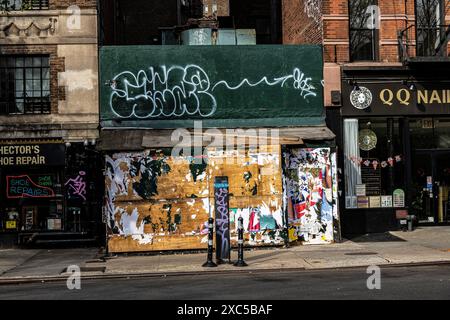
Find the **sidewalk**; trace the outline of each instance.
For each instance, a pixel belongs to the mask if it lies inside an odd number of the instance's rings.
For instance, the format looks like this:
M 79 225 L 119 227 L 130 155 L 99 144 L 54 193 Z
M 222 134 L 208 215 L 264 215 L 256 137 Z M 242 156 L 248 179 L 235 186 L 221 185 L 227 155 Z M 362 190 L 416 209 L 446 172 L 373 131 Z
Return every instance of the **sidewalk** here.
M 206 253 L 183 254 L 139 255 L 122 255 L 102 260 L 100 251 L 94 248 L 82 249 L 36 250 L 0 250 L 0 284 L 21 281 L 52 280 L 66 279 L 68 275 L 64 270 L 70 265 L 77 265 L 81 268 L 82 276 L 87 278 L 108 277 L 159 276 L 182 274 L 195 274 L 209 272 L 255 272 L 267 270 L 306 270 L 336 268 L 363 267 L 370 265 L 386 266 L 410 264 L 425 264 L 450 263 L 450 227 L 429 227 L 416 229 L 412 232 L 392 232 L 385 234 L 363 236 L 337 244 L 318 246 L 295 246 L 288 248 L 279 248 L 261 249 L 245 251 L 245 260 L 249 266 L 245 268 L 238 268 L 231 265 L 221 265 L 216 268 L 203 268 L 202 264 L 206 261 Z M 237 260 L 237 253 L 234 249 L 231 260 Z

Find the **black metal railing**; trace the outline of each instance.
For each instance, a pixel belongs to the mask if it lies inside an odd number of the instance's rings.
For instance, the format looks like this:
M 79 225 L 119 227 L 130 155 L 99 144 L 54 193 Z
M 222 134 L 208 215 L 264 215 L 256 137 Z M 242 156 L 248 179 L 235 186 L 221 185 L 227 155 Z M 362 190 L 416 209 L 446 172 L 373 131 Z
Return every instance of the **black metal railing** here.
M 8 101 L 0 101 L 0 115 L 12 115 L 35 114 L 51 114 L 51 106 L 49 97 L 26 97 L 23 103 L 18 103 L 14 100 Z
M 30 10 L 48 10 L 49 8 L 49 0 L 30 0 L 26 1 L 27 8 L 25 9 Z
M 398 37 L 399 55 L 401 62 L 406 62 L 413 58 L 420 58 L 420 57 L 441 59 L 449 57 L 448 43 L 450 38 L 450 25 L 442 25 L 430 27 L 421 27 L 414 25 L 412 25 L 407 28 L 399 32 Z
M 49 0 L 0 0 L 0 12 L 5 11 L 10 11 L 31 10 L 48 10 L 49 8 Z

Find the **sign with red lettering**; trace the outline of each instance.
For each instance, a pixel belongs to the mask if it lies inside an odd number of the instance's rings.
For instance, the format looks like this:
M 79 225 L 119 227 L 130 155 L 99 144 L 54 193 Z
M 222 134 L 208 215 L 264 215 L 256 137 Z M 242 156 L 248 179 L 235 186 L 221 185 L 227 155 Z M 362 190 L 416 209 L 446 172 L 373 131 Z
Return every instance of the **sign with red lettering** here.
M 53 184 L 51 176 L 46 175 L 31 177 L 28 175 L 21 175 L 19 176 L 6 176 L 7 188 L 7 198 L 50 198 L 55 197 L 55 193 L 52 188 Z

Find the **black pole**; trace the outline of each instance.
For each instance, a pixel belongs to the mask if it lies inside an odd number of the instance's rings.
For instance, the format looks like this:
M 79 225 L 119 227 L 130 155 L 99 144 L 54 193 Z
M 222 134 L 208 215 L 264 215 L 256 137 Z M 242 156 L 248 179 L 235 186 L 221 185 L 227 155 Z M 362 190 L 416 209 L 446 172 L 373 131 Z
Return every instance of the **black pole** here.
M 213 235 L 214 219 L 210 217 L 208 221 L 208 246 L 207 261 L 201 266 L 206 267 L 217 267 L 217 264 L 213 262 Z
M 238 259 L 234 265 L 235 266 L 240 267 L 244 267 L 249 266 L 245 263 L 244 258 L 244 242 L 243 235 L 244 231 L 243 224 L 243 218 L 239 216 L 238 221 Z

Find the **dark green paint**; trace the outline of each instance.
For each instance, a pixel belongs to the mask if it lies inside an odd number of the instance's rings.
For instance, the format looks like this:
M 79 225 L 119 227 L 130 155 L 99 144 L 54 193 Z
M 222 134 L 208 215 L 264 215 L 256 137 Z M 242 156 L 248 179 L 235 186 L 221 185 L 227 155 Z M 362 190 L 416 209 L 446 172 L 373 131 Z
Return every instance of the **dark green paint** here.
M 164 128 L 193 127 L 195 120 L 203 120 L 202 127 L 249 127 L 272 126 L 313 125 L 324 124 L 323 91 L 321 83 L 323 76 L 322 47 L 313 45 L 259 45 L 255 46 L 136 46 L 104 47 L 100 49 L 101 99 L 101 119 L 103 127 L 135 127 Z M 213 114 L 203 117 L 190 107 L 193 100 L 184 99 L 191 116 L 186 113 L 178 116 L 141 118 L 134 116 L 127 118 L 120 118 L 111 111 L 110 98 L 114 90 L 107 83 L 126 70 L 135 75 L 142 69 L 146 74 L 147 78 L 151 78 L 149 68 L 153 67 L 158 74 L 163 74 L 161 66 L 178 66 L 183 67 L 194 64 L 204 70 L 210 85 L 208 93 L 212 93 L 217 103 L 217 108 Z M 288 79 L 281 88 L 281 83 L 271 86 L 263 82 L 253 87 L 245 83 L 237 90 L 230 90 L 220 81 L 224 80 L 233 88 L 245 79 L 254 84 L 266 77 L 268 81 L 273 83 L 276 78 L 292 75 L 297 67 L 307 77 L 311 78 L 310 84 L 314 86 L 316 95 L 303 98 L 296 88 L 297 83 L 292 79 Z M 131 116 L 130 108 L 136 103 L 136 116 L 143 117 L 149 114 L 151 105 L 145 97 L 131 102 L 114 95 L 112 104 L 117 113 L 125 117 Z M 172 72 L 167 85 L 171 88 L 183 85 L 187 91 L 193 90 L 192 85 L 183 82 L 183 73 Z M 128 85 L 128 96 L 136 98 L 140 94 L 153 92 L 153 88 L 141 89 L 131 89 Z M 125 80 L 133 82 L 132 76 L 121 76 L 116 83 L 116 89 L 121 90 L 125 89 Z M 209 96 L 199 97 L 202 104 L 200 108 L 204 115 L 208 114 Z M 166 95 L 165 112 L 177 110 Z M 165 88 L 159 83 L 156 89 L 161 91 Z M 218 83 L 213 92 L 212 86 Z

